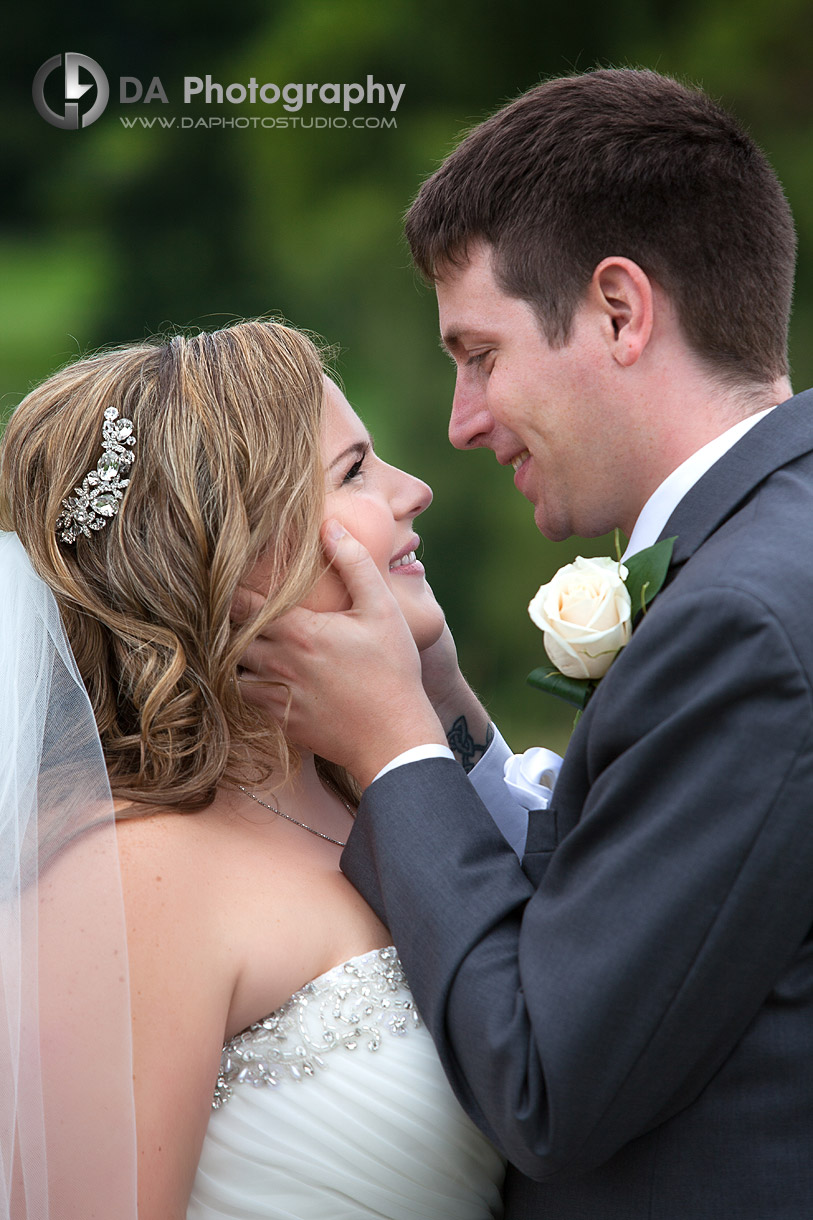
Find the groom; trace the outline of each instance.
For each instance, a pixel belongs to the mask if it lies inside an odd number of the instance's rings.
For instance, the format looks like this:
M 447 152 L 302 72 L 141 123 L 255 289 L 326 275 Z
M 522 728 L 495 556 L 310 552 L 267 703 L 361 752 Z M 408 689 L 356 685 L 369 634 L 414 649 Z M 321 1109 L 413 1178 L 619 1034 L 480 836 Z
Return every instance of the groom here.
M 668 579 L 594 693 L 573 735 L 549 807 L 531 811 L 522 865 L 444 745 L 444 730 L 463 714 L 473 738 L 485 741 L 485 713 L 453 684 L 435 712 L 422 687 L 420 661 L 382 579 L 351 536 L 328 530 L 325 544 L 350 589 L 352 609 L 332 616 L 297 612 L 279 628 L 257 667 L 292 684 L 315 750 L 346 765 L 367 788 L 341 866 L 389 927 L 460 1102 L 510 1160 L 506 1216 L 588 1220 L 799 1220 L 813 1211 L 813 392 L 791 398 L 785 351 L 795 244 L 790 211 L 771 168 L 743 130 L 704 95 L 648 71 L 604 70 L 543 83 L 477 127 L 424 185 L 407 218 L 414 261 L 437 289 L 442 339 L 458 368 L 449 435 L 457 448 L 489 447 L 531 503 L 539 530 L 552 539 L 624 529 L 634 550 L 676 536 Z

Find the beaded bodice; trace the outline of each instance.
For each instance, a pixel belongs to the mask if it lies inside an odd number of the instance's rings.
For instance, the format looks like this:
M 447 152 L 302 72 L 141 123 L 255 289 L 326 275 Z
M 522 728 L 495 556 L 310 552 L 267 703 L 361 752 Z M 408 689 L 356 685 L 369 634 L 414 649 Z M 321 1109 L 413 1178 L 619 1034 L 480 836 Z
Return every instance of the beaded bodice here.
M 223 1049 L 221 1068 L 187 1211 L 187 1220 L 326 1220 L 495 1220 L 502 1215 L 500 1188 L 505 1166 L 501 1158 L 466 1116 L 445 1079 L 432 1039 L 418 1014 L 394 947 L 364 953 L 330 969 L 290 997 L 278 1010 L 231 1039 Z
M 328 1067 L 326 1056 L 336 1052 L 377 1051 L 385 1037 L 401 1037 L 422 1023 L 406 986 L 405 977 L 394 947 L 388 947 L 354 958 L 333 968 L 295 993 L 280 1009 L 233 1037 L 224 1047 L 213 1102 L 215 1110 L 227 1102 L 237 1084 L 259 1087 L 276 1087 L 287 1080 L 299 1082 Z

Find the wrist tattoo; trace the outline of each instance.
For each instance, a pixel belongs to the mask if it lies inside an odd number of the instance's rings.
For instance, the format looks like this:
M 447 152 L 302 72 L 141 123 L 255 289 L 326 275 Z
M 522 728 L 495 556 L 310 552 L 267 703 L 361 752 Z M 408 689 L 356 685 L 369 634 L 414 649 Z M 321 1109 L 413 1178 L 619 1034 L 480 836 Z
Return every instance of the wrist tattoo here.
M 469 731 L 466 717 L 462 714 L 454 722 L 447 734 L 447 739 L 449 746 L 455 754 L 466 772 L 470 772 L 486 751 L 493 738 L 494 733 L 491 724 L 487 725 L 485 744 L 480 744 L 475 742 Z

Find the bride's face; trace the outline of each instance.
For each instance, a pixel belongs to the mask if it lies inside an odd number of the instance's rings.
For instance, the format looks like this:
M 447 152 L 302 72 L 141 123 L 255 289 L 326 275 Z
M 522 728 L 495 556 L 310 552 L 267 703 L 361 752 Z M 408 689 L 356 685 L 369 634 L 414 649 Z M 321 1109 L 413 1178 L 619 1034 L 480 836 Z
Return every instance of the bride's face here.
M 431 504 L 432 490 L 422 481 L 384 462 L 373 450 L 370 435 L 337 386 L 327 379 L 322 428 L 322 452 L 326 476 L 325 517 L 336 519 L 366 547 L 395 596 L 419 649 L 426 648 L 440 636 L 444 625 L 444 615 L 426 582 L 423 565 L 413 555 L 421 540 L 412 527 L 415 518 Z M 314 610 L 340 610 L 350 605 L 344 584 L 335 572 L 327 570 L 304 605 Z

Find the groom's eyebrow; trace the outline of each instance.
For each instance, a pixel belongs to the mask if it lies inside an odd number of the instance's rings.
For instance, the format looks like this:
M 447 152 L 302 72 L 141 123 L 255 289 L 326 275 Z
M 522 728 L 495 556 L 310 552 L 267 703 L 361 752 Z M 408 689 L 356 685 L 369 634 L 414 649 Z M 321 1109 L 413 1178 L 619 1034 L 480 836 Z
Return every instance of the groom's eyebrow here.
M 459 352 L 464 345 L 464 341 L 472 332 L 468 331 L 464 328 L 457 330 L 451 330 L 439 336 L 439 345 L 442 352 L 454 361 L 455 359 L 455 352 Z

